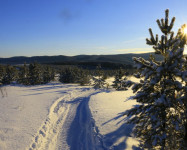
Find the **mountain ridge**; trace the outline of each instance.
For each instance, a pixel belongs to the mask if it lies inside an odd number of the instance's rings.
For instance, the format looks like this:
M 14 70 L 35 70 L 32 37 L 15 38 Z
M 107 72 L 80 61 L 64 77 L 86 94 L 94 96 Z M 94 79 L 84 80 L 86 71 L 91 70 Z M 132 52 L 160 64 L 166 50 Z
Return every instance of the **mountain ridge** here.
M 25 56 L 16 56 L 8 58 L 0 58 L 0 64 L 23 64 L 24 62 L 29 63 L 37 62 L 43 64 L 49 64 L 62 63 L 67 62 L 65 63 L 72 62 L 106 62 L 115 63 L 128 64 L 132 64 L 133 62 L 132 57 L 142 57 L 145 59 L 149 59 L 150 54 L 154 55 L 157 60 L 161 60 L 162 58 L 162 57 L 153 53 L 144 53 L 140 54 L 128 53 L 129 54 L 124 54 L 98 55 L 83 55 L 67 56 L 63 55 L 45 56 L 33 56 L 29 57 Z

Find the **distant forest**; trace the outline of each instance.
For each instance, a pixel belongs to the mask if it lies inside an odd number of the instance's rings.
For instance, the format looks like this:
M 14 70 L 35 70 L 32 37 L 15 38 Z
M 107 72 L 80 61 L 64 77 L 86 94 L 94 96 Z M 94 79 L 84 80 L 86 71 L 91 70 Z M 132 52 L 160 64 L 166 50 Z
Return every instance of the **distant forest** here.
M 131 65 L 133 64 L 132 57 L 141 57 L 145 59 L 149 59 L 150 54 L 155 55 L 155 57 L 157 60 L 161 60 L 162 58 L 161 56 L 153 54 L 154 53 L 146 53 L 142 54 L 126 54 L 108 55 L 85 55 L 69 56 L 65 56 L 61 55 L 57 56 L 38 56 L 28 57 L 20 56 L 8 58 L 0 58 L 0 64 L 9 64 L 13 65 L 18 64 L 22 64 L 27 63 L 27 64 L 36 62 L 41 64 L 45 64 L 68 65 L 88 65 L 90 64 L 91 66 L 95 64 L 97 67 L 97 65 L 103 63 L 103 65 L 108 65 L 111 63 L 116 64 Z

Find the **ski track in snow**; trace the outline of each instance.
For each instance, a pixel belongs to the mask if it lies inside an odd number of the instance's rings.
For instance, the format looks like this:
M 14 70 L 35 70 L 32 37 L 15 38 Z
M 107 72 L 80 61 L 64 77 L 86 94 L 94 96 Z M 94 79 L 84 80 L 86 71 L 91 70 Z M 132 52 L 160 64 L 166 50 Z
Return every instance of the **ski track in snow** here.
M 70 127 L 68 135 L 68 140 L 67 138 L 68 145 L 71 145 L 70 150 L 85 150 L 106 149 L 103 144 L 102 137 L 99 133 L 98 129 L 95 125 L 95 122 L 93 118 L 92 117 L 91 112 L 88 105 L 89 100 L 91 96 L 96 94 L 98 93 L 94 93 L 86 97 L 81 97 L 76 100 L 80 101 L 80 102 L 78 106 L 75 118 Z
M 45 121 L 41 126 L 36 135 L 34 136 L 33 141 L 28 149 L 31 150 L 93 150 L 104 150 L 106 149 L 103 144 L 102 139 L 102 135 L 100 135 L 98 129 L 95 125 L 95 122 L 91 114 L 88 103 L 91 96 L 97 94 L 99 91 L 92 89 L 82 89 L 73 89 L 72 91 L 68 91 L 64 92 L 65 94 L 54 102 L 49 111 L 49 113 Z

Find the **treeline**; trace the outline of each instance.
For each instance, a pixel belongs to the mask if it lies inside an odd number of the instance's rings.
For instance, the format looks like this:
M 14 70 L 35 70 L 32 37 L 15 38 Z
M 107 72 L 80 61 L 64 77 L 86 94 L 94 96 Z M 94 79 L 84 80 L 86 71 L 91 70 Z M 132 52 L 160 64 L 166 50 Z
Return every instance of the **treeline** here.
M 61 62 L 49 63 L 53 65 L 57 65 L 66 66 L 64 65 L 73 66 L 78 66 L 76 67 L 81 68 L 89 70 L 95 70 L 97 67 L 98 66 L 100 65 L 102 68 L 102 69 L 106 70 L 110 69 L 109 70 L 113 69 L 112 70 L 120 69 L 119 68 L 127 69 L 131 69 L 134 67 L 130 64 L 126 64 L 128 65 L 120 63 L 106 62 L 78 62 L 74 61 L 70 62 L 66 61 L 68 62 Z
M 54 69 L 48 66 L 44 66 L 37 63 L 32 63 L 28 65 L 25 64 L 22 66 L 1 65 L 0 66 L 0 84 L 5 85 L 10 84 L 14 82 L 25 85 L 31 85 L 44 84 L 49 82 L 54 79 L 55 74 Z
M 118 70 L 118 67 L 114 69 L 112 69 L 106 68 L 106 65 L 101 65 L 99 64 L 93 68 L 86 69 L 80 66 L 68 65 L 43 65 L 36 63 L 26 64 L 19 66 L 4 65 L 0 65 L 0 84 L 5 85 L 13 83 L 16 83 L 26 85 L 34 85 L 45 84 L 55 79 L 56 80 L 60 81 L 62 83 L 74 83 L 82 85 L 91 85 L 91 84 L 96 88 L 101 88 L 106 87 L 108 86 L 105 80 L 109 77 L 115 76 L 115 81 L 113 87 L 117 89 L 117 90 L 121 90 L 124 89 L 123 86 L 123 82 L 124 82 L 122 77 L 125 75 L 126 76 L 133 73 L 133 69 L 125 69 L 121 67 Z M 120 76 L 119 78 L 119 74 L 120 72 Z

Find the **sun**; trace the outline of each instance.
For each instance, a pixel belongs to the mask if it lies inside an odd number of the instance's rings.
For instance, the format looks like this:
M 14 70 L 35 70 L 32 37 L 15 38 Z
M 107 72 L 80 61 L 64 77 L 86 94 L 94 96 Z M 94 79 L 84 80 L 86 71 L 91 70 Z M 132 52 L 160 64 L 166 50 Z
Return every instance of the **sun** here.
M 187 45 L 186 47 L 187 43 L 187 25 L 185 24 L 183 24 L 181 30 L 182 28 L 181 32 L 182 31 L 183 36 L 186 41 L 185 45 L 184 46 L 184 54 L 187 54 Z
M 186 23 L 183 29 L 183 33 L 186 37 L 187 35 L 187 26 Z M 187 54 L 187 47 L 185 47 L 184 50 L 184 54 Z
M 187 34 L 187 26 L 185 26 L 183 30 L 184 34 Z

